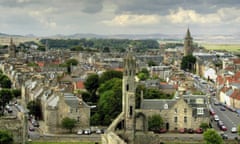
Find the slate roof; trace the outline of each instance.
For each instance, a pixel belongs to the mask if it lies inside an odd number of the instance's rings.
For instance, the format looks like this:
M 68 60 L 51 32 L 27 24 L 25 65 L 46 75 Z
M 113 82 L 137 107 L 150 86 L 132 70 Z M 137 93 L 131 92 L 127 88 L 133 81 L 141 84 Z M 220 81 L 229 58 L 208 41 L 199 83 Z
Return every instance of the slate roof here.
M 169 109 L 170 108 L 178 101 L 174 99 L 144 99 L 141 105 L 141 109 L 153 109 L 162 110 L 164 109 L 164 105 L 167 104 Z
M 78 108 L 79 106 L 79 100 L 76 96 L 71 93 L 64 93 L 63 96 L 64 94 L 64 99 L 67 105 L 68 105 L 73 108 Z

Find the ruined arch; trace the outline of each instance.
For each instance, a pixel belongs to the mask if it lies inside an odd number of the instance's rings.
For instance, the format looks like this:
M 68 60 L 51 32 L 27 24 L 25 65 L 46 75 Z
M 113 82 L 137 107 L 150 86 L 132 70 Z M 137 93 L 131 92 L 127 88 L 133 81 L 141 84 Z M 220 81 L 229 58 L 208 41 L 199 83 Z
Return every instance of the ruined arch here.
M 142 112 L 137 112 L 135 116 L 136 122 L 136 126 L 135 127 L 137 128 L 134 128 L 138 131 L 142 131 L 147 132 L 148 130 L 148 121 L 146 115 Z

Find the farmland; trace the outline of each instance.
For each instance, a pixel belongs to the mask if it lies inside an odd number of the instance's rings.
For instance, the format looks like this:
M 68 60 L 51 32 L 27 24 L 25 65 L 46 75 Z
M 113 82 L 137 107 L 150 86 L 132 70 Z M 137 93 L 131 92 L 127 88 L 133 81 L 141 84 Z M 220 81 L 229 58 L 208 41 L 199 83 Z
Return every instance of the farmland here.
M 235 52 L 239 53 L 240 51 L 240 44 L 202 44 L 201 46 L 205 47 L 207 50 L 215 50 L 224 51 Z

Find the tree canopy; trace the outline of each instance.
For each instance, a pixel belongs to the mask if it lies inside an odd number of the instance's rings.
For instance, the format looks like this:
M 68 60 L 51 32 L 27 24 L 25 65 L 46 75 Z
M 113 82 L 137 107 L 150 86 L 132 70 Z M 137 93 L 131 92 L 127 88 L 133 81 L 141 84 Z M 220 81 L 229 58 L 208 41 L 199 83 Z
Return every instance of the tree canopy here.
M 64 117 L 66 118 L 63 118 L 61 124 L 62 128 L 68 129 L 71 134 L 72 130 L 76 125 L 77 121 L 74 119 L 68 117 Z
M 147 80 L 148 79 L 150 75 L 148 70 L 145 68 L 143 68 L 137 75 L 139 79 L 143 81 L 143 80 Z
M 3 88 L 11 88 L 12 81 L 11 83 L 11 81 L 6 75 L 0 74 L 0 86 Z
M 3 144 L 13 144 L 13 136 L 7 131 L 0 130 L 0 143 Z
M 36 101 L 30 101 L 27 105 L 28 111 L 29 109 L 29 114 L 33 115 L 37 118 L 41 119 L 42 118 L 42 114 L 40 102 Z
M 149 49 L 154 49 L 159 48 L 159 42 L 158 44 L 157 40 L 148 40 L 150 39 L 144 40 L 138 40 L 118 39 L 96 39 L 94 38 L 90 39 L 86 39 L 82 38 L 84 39 L 41 39 L 40 41 L 41 45 L 44 45 L 48 40 L 48 44 L 50 48 L 69 48 L 72 50 L 88 50 L 93 48 L 98 49 L 98 51 L 108 52 L 112 50 L 122 52 L 130 45 L 137 48 L 137 51 L 143 51 Z
M 8 104 L 13 97 L 12 93 L 10 89 L 3 89 L 1 90 L 0 91 L 0 101 L 1 111 L 1 115 L 3 115 L 5 106 Z
M 86 89 L 89 93 L 91 98 L 89 100 L 94 103 L 97 102 L 98 99 L 97 98 L 96 92 L 99 86 L 99 76 L 96 74 L 93 74 L 89 75 L 84 83 L 84 85 Z
M 103 83 L 113 78 L 118 78 L 122 79 L 123 73 L 119 71 L 109 70 L 110 71 L 103 72 L 103 73 L 100 77 L 99 79 L 100 83 Z
M 203 137 L 207 144 L 223 144 L 223 141 L 220 135 L 213 129 L 206 129 L 208 130 L 203 133 Z
M 155 131 L 160 130 L 163 126 L 164 123 L 162 117 L 159 115 L 153 115 L 149 117 L 148 120 L 148 126 L 149 130 Z
M 100 86 L 99 91 L 100 98 L 97 104 L 97 112 L 91 118 L 91 123 L 95 125 L 109 125 L 116 116 L 121 112 L 122 106 L 122 80 L 118 78 L 114 78 L 107 81 Z
M 195 57 L 191 55 L 187 55 L 189 56 L 184 56 L 182 59 L 181 65 L 181 69 L 187 71 L 192 71 L 193 73 L 194 69 L 194 66 L 196 62 L 196 57 Z

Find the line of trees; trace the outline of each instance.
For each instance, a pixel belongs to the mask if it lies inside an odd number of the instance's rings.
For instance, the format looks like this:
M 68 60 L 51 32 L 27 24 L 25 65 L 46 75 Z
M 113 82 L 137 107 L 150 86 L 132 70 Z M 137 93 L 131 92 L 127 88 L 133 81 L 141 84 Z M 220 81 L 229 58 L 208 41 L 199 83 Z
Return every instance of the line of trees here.
M 137 48 L 138 51 L 142 51 L 148 49 L 152 49 L 159 48 L 159 45 L 157 41 L 155 40 L 139 40 L 119 39 L 86 39 L 82 38 L 84 39 L 43 39 L 40 40 L 41 45 L 44 45 L 46 42 L 47 41 L 50 48 L 69 48 L 73 51 L 86 50 L 85 48 L 95 48 L 101 51 L 109 52 L 109 50 L 124 52 L 126 47 L 127 47 L 130 45 Z

